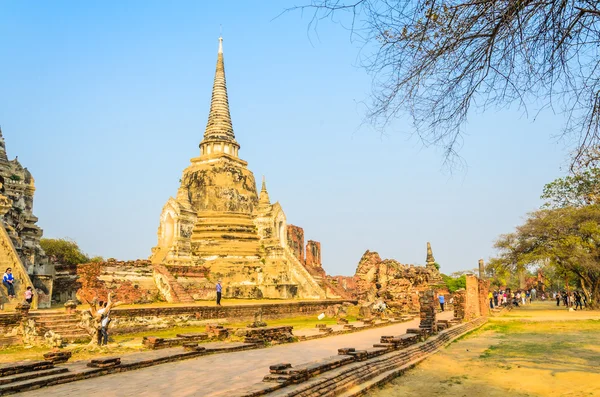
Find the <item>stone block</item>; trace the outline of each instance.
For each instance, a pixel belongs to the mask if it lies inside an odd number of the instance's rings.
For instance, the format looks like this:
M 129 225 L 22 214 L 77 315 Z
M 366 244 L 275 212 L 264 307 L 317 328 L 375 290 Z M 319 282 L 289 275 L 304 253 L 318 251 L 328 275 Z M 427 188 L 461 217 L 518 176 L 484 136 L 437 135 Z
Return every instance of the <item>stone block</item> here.
M 281 371 L 287 370 L 293 367 L 291 365 L 290 363 L 279 363 L 277 364 L 276 364 L 269 366 L 269 369 L 271 373 L 281 373 Z
M 45 361 L 49 361 L 53 363 L 53 364 L 57 364 L 66 362 L 71 358 L 72 354 L 72 352 L 68 351 L 61 351 L 57 352 L 49 352 L 44 354 L 43 356 Z
M 106 368 L 118 366 L 121 364 L 121 359 L 118 357 L 110 357 L 106 358 L 101 358 L 93 359 L 88 363 L 87 364 L 88 367 L 95 368 Z
M 347 347 L 346 348 L 342 348 L 338 349 L 338 355 L 347 355 L 351 352 L 355 352 L 356 351 L 355 348 L 351 348 Z

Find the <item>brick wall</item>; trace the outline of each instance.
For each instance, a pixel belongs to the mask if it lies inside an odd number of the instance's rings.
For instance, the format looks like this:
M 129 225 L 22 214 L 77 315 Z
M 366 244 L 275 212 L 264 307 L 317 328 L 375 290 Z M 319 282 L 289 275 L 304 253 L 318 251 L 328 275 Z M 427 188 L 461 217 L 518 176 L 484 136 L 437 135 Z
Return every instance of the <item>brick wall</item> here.
M 21 317 L 20 313 L 2 313 L 0 316 L 0 336 L 8 334 L 12 332 L 14 328 L 19 326 Z
M 321 261 L 321 246 L 320 242 L 309 240 L 306 246 L 306 265 L 308 266 L 321 267 L 322 262 Z
M 245 320 L 253 320 L 255 315 L 260 311 L 264 320 L 301 316 L 315 316 L 326 311 L 330 307 L 347 302 L 357 305 L 357 301 L 349 300 L 320 300 L 322 301 L 284 303 L 278 304 L 266 304 L 223 306 L 219 307 L 213 306 L 188 306 L 166 307 L 130 308 L 116 308 L 111 311 L 112 322 L 111 327 L 114 333 L 137 332 L 153 328 L 160 328 L 167 324 L 176 325 L 190 325 L 208 320 L 226 319 Z
M 488 296 L 490 284 L 489 280 L 478 279 L 478 291 L 479 297 L 480 315 L 486 317 L 489 315 L 489 300 Z
M 304 245 L 304 232 L 302 228 L 294 225 L 287 225 L 287 235 L 288 245 L 294 254 L 300 261 L 301 263 L 305 264 Z
M 465 320 L 469 321 L 475 318 L 480 316 L 481 311 L 480 306 L 479 285 L 477 276 L 472 275 L 466 275 L 466 291 L 465 314 Z

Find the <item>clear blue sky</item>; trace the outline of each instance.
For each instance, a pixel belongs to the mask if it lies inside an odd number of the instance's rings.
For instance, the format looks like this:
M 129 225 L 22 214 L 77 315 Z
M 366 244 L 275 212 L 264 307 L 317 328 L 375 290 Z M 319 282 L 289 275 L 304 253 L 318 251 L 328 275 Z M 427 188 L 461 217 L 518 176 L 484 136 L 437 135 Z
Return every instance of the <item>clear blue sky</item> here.
M 258 179 L 265 174 L 271 199 L 282 204 L 289 223 L 304 227 L 306 238 L 321 241 L 324 266 L 328 273 L 352 275 L 361 256 L 367 248 L 404 263 L 424 264 L 426 244 L 429 240 L 444 273 L 476 267 L 478 259 L 493 256 L 493 241 L 499 234 L 509 232 L 540 204 L 539 195 L 544 184 L 560 176 L 566 150 L 551 137 L 560 133 L 562 118 L 545 112 L 534 122 L 516 111 L 491 111 L 471 117 L 461 154 L 469 169 L 449 175 L 443 167 L 441 152 L 424 148 L 411 136 L 409 119 L 396 121 L 383 136 L 361 123 L 364 109 L 358 104 L 368 98 L 371 79 L 357 64 L 358 47 L 350 42 L 348 32 L 333 23 L 320 24 L 318 37 L 306 35 L 308 18 L 294 12 L 273 20 L 291 1 L 112 1 L 42 1 L 0 1 L 0 120 L 10 158 L 17 156 L 36 178 L 35 212 L 46 237 L 70 237 L 90 254 L 127 259 L 146 258 L 156 242 L 159 215 L 166 200 L 176 192 L 182 171 L 197 154 L 206 123 L 218 46 L 219 24 L 223 26 L 225 65 L 234 130 L 241 147 L 240 154 Z

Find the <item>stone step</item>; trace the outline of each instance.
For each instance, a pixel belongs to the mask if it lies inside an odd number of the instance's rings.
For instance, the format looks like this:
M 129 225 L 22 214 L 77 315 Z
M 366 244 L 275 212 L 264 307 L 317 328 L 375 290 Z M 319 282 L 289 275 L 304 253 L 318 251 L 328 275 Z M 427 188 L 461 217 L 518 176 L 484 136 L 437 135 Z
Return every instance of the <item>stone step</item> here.
M 41 376 L 37 378 L 22 380 L 9 383 L 4 385 L 0 385 L 0 396 L 11 394 L 18 393 L 25 390 L 30 390 L 46 386 L 54 382 L 58 383 L 58 380 L 70 378 L 77 378 L 78 374 L 74 374 L 66 372 L 56 374 Z
M 78 319 L 65 319 L 55 320 L 39 319 L 35 319 L 36 323 L 36 324 L 44 326 L 59 325 L 71 325 L 79 323 L 81 321 Z
M 44 370 L 35 371 L 0 377 L 0 385 L 5 385 L 11 383 L 23 381 L 37 378 L 47 376 L 68 372 L 68 368 L 60 367 L 62 368 L 52 368 Z
M 70 326 L 68 325 L 63 325 L 65 326 L 45 327 L 41 327 L 39 328 L 42 332 L 51 331 L 61 334 L 66 333 L 70 334 L 77 333 L 80 329 L 77 327 Z
M 89 334 L 85 333 L 77 334 L 74 333 L 70 334 L 65 334 L 63 335 L 59 333 L 64 341 L 71 343 L 88 343 L 91 339 L 92 338 Z
M 0 378 L 13 375 L 36 371 L 44 370 L 48 369 L 53 368 L 52 362 L 41 360 L 36 361 L 27 361 L 8 363 L 4 364 L 0 364 Z

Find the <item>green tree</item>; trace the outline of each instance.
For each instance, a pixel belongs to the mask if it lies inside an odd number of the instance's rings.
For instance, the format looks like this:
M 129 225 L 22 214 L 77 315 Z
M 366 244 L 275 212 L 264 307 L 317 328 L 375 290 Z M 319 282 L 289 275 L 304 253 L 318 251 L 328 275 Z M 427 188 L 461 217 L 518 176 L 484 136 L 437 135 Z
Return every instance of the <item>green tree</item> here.
M 538 267 L 542 264 L 552 266 L 557 274 L 567 277 L 571 274 L 576 276 L 580 287 L 590 299 L 590 304 L 595 305 L 600 302 L 600 205 L 596 204 L 579 207 L 571 206 L 560 208 L 538 210 L 530 214 L 524 224 L 517 227 L 514 233 L 501 236 L 497 241 L 495 245 L 501 255 L 494 259 L 494 263 L 512 271 L 522 268 Z
M 53 263 L 69 266 L 76 266 L 83 263 L 89 262 L 88 256 L 82 252 L 78 245 L 75 241 L 68 239 L 56 239 L 42 238 L 39 243 Z
M 419 137 L 424 144 L 442 147 L 450 159 L 463 142 L 464 126 L 470 111 L 517 105 L 528 115 L 530 106 L 557 109 L 565 114 L 564 136 L 576 146 L 574 163 L 600 144 L 600 83 L 598 47 L 600 43 L 600 7 L 597 1 L 585 0 L 544 1 L 540 0 L 512 1 L 483 0 L 313 0 L 293 9 L 311 13 L 309 28 L 328 20 L 338 22 L 349 30 L 352 40 L 357 40 L 364 52 L 359 61 L 373 77 L 372 105 L 368 107 L 367 118 L 376 124 L 386 125 L 395 119 L 408 115 L 412 118 Z
M 600 199 L 600 168 L 587 168 L 566 177 L 557 179 L 550 183 L 545 185 L 541 198 L 547 201 L 545 206 L 549 208 L 554 208 L 570 206 L 580 207 L 585 205 L 598 204 Z
M 464 274 L 453 277 L 455 275 L 448 276 L 444 274 L 442 274 L 442 278 L 445 284 L 447 285 L 449 292 L 453 293 L 459 289 L 464 288 L 466 288 L 466 277 Z

